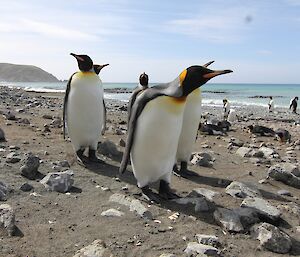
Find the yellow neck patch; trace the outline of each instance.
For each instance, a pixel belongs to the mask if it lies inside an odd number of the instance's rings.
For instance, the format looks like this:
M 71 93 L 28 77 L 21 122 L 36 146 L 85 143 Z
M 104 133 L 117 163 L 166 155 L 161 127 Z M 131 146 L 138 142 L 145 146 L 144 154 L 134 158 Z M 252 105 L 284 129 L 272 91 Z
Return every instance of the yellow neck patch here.
M 181 73 L 179 76 L 180 82 L 180 84 L 181 86 L 186 77 L 187 71 L 186 69 L 182 72 Z

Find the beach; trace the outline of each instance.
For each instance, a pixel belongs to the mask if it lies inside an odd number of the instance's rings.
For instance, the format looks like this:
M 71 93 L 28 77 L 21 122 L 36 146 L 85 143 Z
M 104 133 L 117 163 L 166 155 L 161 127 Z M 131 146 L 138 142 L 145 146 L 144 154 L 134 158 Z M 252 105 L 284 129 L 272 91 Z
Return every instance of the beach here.
M 133 256 L 158 257 L 168 253 L 177 256 L 192 256 L 184 253 L 189 243 L 197 242 L 196 234 L 216 235 L 221 242 L 217 246 L 220 256 L 286 256 L 300 254 L 300 172 L 293 176 L 295 183 L 288 185 L 271 177 L 268 171 L 275 165 L 289 164 L 299 168 L 300 148 L 300 115 L 293 114 L 285 107 L 275 107 L 275 112 L 270 114 L 266 108 L 258 105 L 240 106 L 234 108 L 240 120 L 232 124 L 231 130 L 224 136 L 211 136 L 199 134 L 194 146 L 194 152 L 207 153 L 213 158 L 207 167 L 189 164 L 189 169 L 198 174 L 194 177 L 186 178 L 173 175 L 171 186 L 183 199 L 194 198 L 189 202 L 181 203 L 170 201 L 163 201 L 160 205 L 146 202 L 141 196 L 130 166 L 124 175 L 119 176 L 118 171 L 123 150 L 121 139 L 126 141 L 127 119 L 127 102 L 114 99 L 106 99 L 107 115 L 107 129 L 101 142 L 110 141 L 114 143 L 115 148 L 97 154 L 106 163 L 85 168 L 78 165 L 70 142 L 63 139 L 61 122 L 64 93 L 58 92 L 28 92 L 23 89 L 1 86 L 0 91 L 0 126 L 5 134 L 6 142 L 0 142 L 0 180 L 8 187 L 6 200 L 2 202 L 11 206 L 15 213 L 15 224 L 19 231 L 10 237 L 2 230 L 0 256 L 38 256 L 75 256 L 76 252 L 98 240 L 103 240 L 106 251 L 117 257 Z M 244 229 L 229 229 L 218 218 L 223 210 L 235 210 L 246 205 L 244 193 L 234 197 L 225 189 L 234 181 L 245 183 L 256 192 L 256 196 L 266 201 L 281 214 L 270 219 L 264 213 L 259 215 L 260 222 L 254 222 L 248 227 L 242 223 Z M 254 223 L 260 224 L 264 220 L 270 222 L 290 237 L 291 245 L 288 251 L 282 254 L 271 252 L 259 246 L 260 242 L 252 231 Z M 73 171 L 74 184 L 67 193 L 51 192 L 39 181 L 50 172 L 69 170 Z M 256 124 L 263 125 L 275 129 L 284 128 L 290 132 L 293 140 L 289 143 L 282 143 L 271 137 L 260 137 L 248 133 L 247 126 Z M 31 180 L 21 175 L 20 169 L 28 152 L 40 158 L 39 176 Z M 218 118 L 222 118 L 222 107 L 218 105 L 205 105 L 202 112 L 204 116 L 209 113 Z M 214 193 L 212 198 L 195 197 L 196 190 Z M 205 211 L 194 207 L 199 199 L 208 203 Z M 139 208 L 131 207 L 119 199 L 126 196 L 127 203 L 138 201 Z M 118 216 L 102 214 L 111 208 L 120 212 Z M 29 192 L 19 189 L 25 182 L 33 187 Z M 18 161 L 10 162 L 7 156 L 13 152 Z M 118 94 L 116 90 L 105 90 L 106 94 Z M 242 150 L 249 150 L 248 155 L 241 155 Z M 260 150 L 265 155 L 251 154 Z M 65 160 L 70 166 L 60 164 Z M 141 207 L 147 209 L 141 214 Z M 131 89 L 125 89 L 130 95 Z M 279 190 L 286 190 L 285 194 Z

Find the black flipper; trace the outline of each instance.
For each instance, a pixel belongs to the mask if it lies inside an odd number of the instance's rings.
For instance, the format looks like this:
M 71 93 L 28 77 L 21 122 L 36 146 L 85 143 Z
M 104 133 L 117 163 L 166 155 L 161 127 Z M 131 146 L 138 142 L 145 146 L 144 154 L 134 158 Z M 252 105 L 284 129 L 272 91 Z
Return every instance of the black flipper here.
M 125 150 L 119 170 L 120 173 L 124 173 L 128 164 L 131 150 L 134 140 L 134 134 L 136 127 L 137 121 L 139 116 L 142 112 L 147 103 L 153 99 L 160 96 L 166 96 L 181 97 L 183 92 L 182 91 L 182 87 L 179 87 L 179 79 L 176 79 L 170 83 L 165 84 L 161 84 L 147 89 L 140 93 L 136 98 L 136 99 L 132 105 L 129 122 L 128 123 L 128 128 L 127 135 L 126 146 Z
M 135 88 L 129 100 L 128 105 L 128 120 L 127 122 L 129 128 L 129 124 L 131 113 L 132 107 L 138 95 L 141 91 L 142 91 L 144 90 L 140 87 L 136 87 L 138 88 Z
M 63 138 L 66 139 L 66 124 L 67 108 L 68 98 L 71 87 L 71 83 L 73 76 L 78 72 L 75 72 L 70 78 L 67 84 L 64 100 L 63 109 Z
M 106 126 L 106 120 L 107 112 L 105 102 L 103 97 L 103 124 L 101 134 L 103 135 L 105 134 Z

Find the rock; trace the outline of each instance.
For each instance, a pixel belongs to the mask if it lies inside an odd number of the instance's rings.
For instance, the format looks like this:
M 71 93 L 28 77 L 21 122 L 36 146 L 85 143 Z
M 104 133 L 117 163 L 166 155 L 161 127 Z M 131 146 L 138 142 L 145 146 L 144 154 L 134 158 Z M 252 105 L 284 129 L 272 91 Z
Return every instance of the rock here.
M 194 254 L 196 253 L 200 254 L 204 254 L 208 256 L 219 256 L 220 252 L 218 249 L 212 246 L 201 244 L 200 244 L 196 242 L 189 242 L 184 252 L 190 256 L 190 254 Z
M 5 134 L 3 130 L 3 129 L 0 128 L 0 142 L 5 142 L 6 141 Z
M 277 164 L 278 165 L 271 166 L 268 171 L 268 176 L 274 179 L 282 182 L 286 184 L 296 188 L 300 188 L 300 177 L 298 177 L 287 171 L 281 166 Z
M 102 212 L 101 215 L 101 216 L 112 217 L 120 217 L 124 215 L 124 213 L 115 209 L 109 209 L 107 210 Z
M 13 152 L 9 153 L 6 157 L 6 163 L 16 163 L 20 161 L 21 159 L 18 155 L 17 153 Z
M 190 195 L 191 196 L 203 196 L 209 201 L 213 201 L 214 198 L 218 195 L 219 195 L 219 193 L 212 190 L 207 189 L 203 188 L 195 188 L 197 189 L 193 189 Z
M 241 147 L 236 151 L 236 155 L 237 154 L 242 157 L 251 157 L 252 155 L 252 149 L 247 147 Z
M 11 236 L 12 236 L 15 230 L 15 215 L 14 211 L 10 205 L 6 204 L 1 204 L 0 207 L 0 227 L 5 230 L 6 230 L 8 235 Z
M 291 198 L 292 194 L 287 190 L 281 190 L 277 191 L 277 194 L 284 196 L 290 196 Z
M 221 243 L 218 237 L 214 235 L 197 234 L 196 233 L 196 237 L 198 241 L 198 243 L 206 245 L 209 245 L 215 247 L 220 247 L 221 245 Z
M 47 119 L 51 119 L 52 121 L 53 116 L 52 115 L 44 114 L 42 117 L 42 118 Z
M 29 119 L 25 118 L 23 118 L 19 120 L 19 123 L 29 125 L 30 123 Z
M 68 192 L 72 186 L 74 182 L 73 178 L 74 172 L 71 170 L 66 170 L 68 171 L 60 172 L 49 173 L 39 182 L 41 183 L 48 189 L 51 191 L 55 191 L 63 193 Z
M 158 257 L 177 257 L 173 254 L 165 253 L 163 254 L 162 254 Z
M 62 160 L 64 161 L 60 161 L 59 160 L 58 165 L 65 168 L 70 168 L 70 165 L 68 161 L 66 160 Z
M 275 221 L 279 219 L 281 215 L 281 212 L 275 207 L 265 200 L 261 198 L 255 197 L 251 198 L 247 198 L 241 203 L 241 207 L 244 207 L 253 208 L 257 211 L 258 215 L 272 220 Z
M 266 147 L 261 147 L 260 146 L 259 151 L 263 153 L 265 158 L 271 158 L 278 153 L 274 150 L 274 149 Z
M 208 153 L 202 152 L 200 153 L 194 153 L 191 162 L 194 166 L 195 165 L 206 167 L 212 167 L 213 163 L 213 158 Z
M 62 120 L 59 118 L 55 118 L 55 120 L 54 118 L 50 124 L 50 126 L 56 128 L 60 128 L 62 125 Z
M 104 241 L 102 240 L 95 240 L 93 243 L 79 250 L 73 257 L 115 257 L 107 247 Z
M 234 197 L 242 198 L 251 197 L 261 196 L 261 194 L 259 190 L 253 185 L 243 183 L 235 181 L 234 180 L 231 184 L 226 187 L 226 193 Z
M 117 149 L 117 147 L 114 142 L 113 142 L 109 140 L 105 140 L 105 141 L 98 144 L 98 150 L 97 148 L 98 153 L 99 153 L 106 156 L 111 157 L 119 157 L 121 156 L 121 152 Z
M 130 211 L 134 211 L 135 212 L 140 216 L 146 219 L 152 219 L 152 214 L 140 201 L 136 199 L 131 199 L 133 198 L 120 194 L 116 193 L 112 195 L 111 195 L 109 199 L 110 202 L 114 202 L 118 203 L 122 205 L 128 206 L 130 209 Z
M 8 111 L 8 112 L 3 114 L 6 119 L 9 120 L 16 120 L 17 119 L 14 113 L 10 111 Z
M 236 138 L 232 138 L 230 141 L 230 142 L 232 145 L 233 146 L 242 147 L 244 144 L 245 143 L 241 140 Z
M 8 186 L 4 183 L 2 182 L 0 182 L 0 201 L 6 201 L 7 199 L 7 197 L 9 190 Z
M 240 232 L 244 231 L 244 228 L 240 220 L 240 218 L 238 214 L 231 210 L 223 208 L 217 208 L 215 212 L 213 214 L 215 221 L 227 230 L 231 232 Z
M 121 138 L 119 141 L 119 146 L 124 147 L 126 146 L 126 142 Z
M 240 208 L 242 207 L 232 210 L 239 216 L 241 224 L 242 224 L 245 229 L 249 228 L 251 226 L 256 223 L 259 223 L 260 221 L 260 219 L 259 219 L 256 211 L 252 208 Z
M 285 170 L 285 171 L 290 173 L 298 177 L 300 177 L 300 170 L 298 166 L 294 164 L 288 163 L 283 163 L 279 165 Z
M 27 183 L 25 183 L 20 186 L 20 190 L 26 192 L 31 191 L 33 188 L 33 186 Z
M 23 162 L 24 164 L 20 169 L 21 174 L 25 177 L 32 180 L 35 179 L 38 173 L 38 169 L 40 164 L 40 158 L 31 154 L 26 154 Z
M 202 196 L 203 197 L 185 197 L 172 200 L 172 201 L 177 203 L 178 204 L 183 205 L 187 205 L 189 204 L 194 205 L 195 212 L 205 212 L 210 210 L 210 208 L 206 199 Z
M 254 235 L 260 242 L 260 246 L 263 248 L 272 252 L 278 253 L 282 254 L 287 253 L 291 250 L 292 244 L 292 242 L 289 236 L 285 233 L 276 227 L 270 224 L 266 223 L 262 223 L 262 224 L 253 226 L 253 231 Z

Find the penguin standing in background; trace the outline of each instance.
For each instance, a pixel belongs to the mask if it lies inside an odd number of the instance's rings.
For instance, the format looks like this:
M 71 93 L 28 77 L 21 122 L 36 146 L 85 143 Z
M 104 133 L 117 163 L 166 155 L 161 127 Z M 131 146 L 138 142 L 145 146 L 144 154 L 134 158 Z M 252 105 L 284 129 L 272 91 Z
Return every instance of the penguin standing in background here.
M 80 71 L 73 74 L 68 82 L 64 102 L 63 116 L 64 134 L 65 139 L 66 126 L 74 149 L 76 153 L 79 164 L 84 165 L 83 154 L 85 149 L 89 148 L 88 160 L 94 162 L 103 162 L 97 158 L 96 154 L 97 146 L 103 125 L 104 121 L 103 100 L 103 90 L 101 80 L 94 71 L 93 62 L 89 56 L 85 55 L 79 55 L 72 53 L 70 54 L 75 57 Z
M 193 147 L 196 140 L 198 129 L 201 116 L 201 106 L 202 102 L 201 95 L 201 91 L 199 87 L 191 92 L 187 97 L 183 117 L 183 123 L 180 136 L 177 150 L 176 159 L 180 164 L 180 171 L 178 172 L 176 163 L 174 166 L 174 172 L 182 176 L 186 176 L 193 175 L 195 174 L 187 169 L 187 165 L 190 159 Z M 204 68 L 206 68 L 215 61 L 211 61 L 203 65 Z
M 148 88 L 149 78 L 148 76 L 145 72 L 141 74 L 139 78 L 139 84 L 134 90 L 129 100 L 128 107 L 128 123 L 129 123 L 131 112 L 132 106 L 134 103 L 138 94 L 142 91 Z
M 106 107 L 104 99 L 104 96 L 103 98 L 103 122 L 101 134 L 104 135 L 106 128 L 106 116 L 107 114 Z M 93 65 L 94 71 L 98 76 L 99 74 L 102 69 L 103 68 L 109 65 L 110 64 L 106 64 L 102 65 L 95 64 Z M 101 78 L 100 80 L 101 84 L 102 84 Z
M 177 149 L 182 127 L 184 110 L 186 103 L 186 99 L 189 94 L 212 78 L 219 75 L 232 72 L 231 70 L 214 71 L 202 66 L 191 66 L 182 72 L 174 81 L 164 84 L 160 84 L 143 91 L 137 96 L 135 101 L 132 106 L 126 145 L 119 172 L 122 173 L 125 171 L 130 158 L 134 175 L 137 180 L 138 186 L 149 200 L 160 202 L 160 198 L 167 199 L 171 199 L 179 197 L 170 189 L 170 183 L 172 171 L 176 158 Z M 149 184 L 160 180 L 159 191 L 159 196 L 150 189 Z M 198 120 L 199 117 L 194 117 Z

